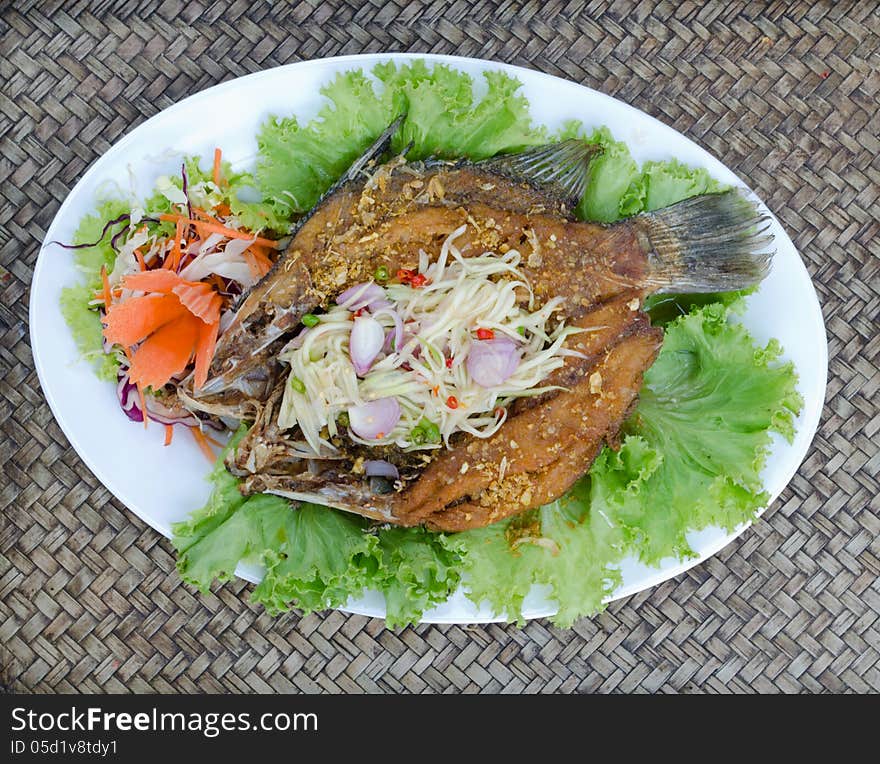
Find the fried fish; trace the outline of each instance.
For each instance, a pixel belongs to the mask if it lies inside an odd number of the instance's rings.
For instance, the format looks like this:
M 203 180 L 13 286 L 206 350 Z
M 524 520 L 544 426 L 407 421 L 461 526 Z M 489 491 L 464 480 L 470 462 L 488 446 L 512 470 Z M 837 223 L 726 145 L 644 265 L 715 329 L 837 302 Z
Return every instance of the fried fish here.
M 595 146 L 572 140 L 476 163 L 439 161 L 407 162 L 403 155 L 381 164 L 399 120 L 381 136 L 297 226 L 286 253 L 272 271 L 243 297 L 218 344 L 207 383 L 200 389 L 186 388 L 180 393 L 192 408 L 253 418 L 255 424 L 228 463 L 247 493 L 266 492 L 343 509 L 383 522 L 456 531 L 485 525 L 558 498 L 587 470 L 604 444 L 614 445 L 621 425 L 637 400 L 644 373 L 656 357 L 663 337 L 641 308 L 645 295 L 657 292 L 704 292 L 740 289 L 760 283 L 770 267 L 768 220 L 737 190 L 702 196 L 609 226 L 577 221 L 573 212 L 585 190 Z M 535 308 L 554 300 L 556 320 L 583 331 L 565 337 L 566 359 L 541 382 L 541 394 L 512 401 L 500 428 L 488 438 L 458 431 L 441 447 L 428 452 L 337 438 L 337 447 L 325 453 L 306 448 L 296 433 L 278 424 L 285 382 L 278 356 L 307 314 L 328 308 L 342 291 L 370 280 L 380 267 L 391 273 L 410 272 L 439 257 L 444 244 L 453 233 L 463 257 L 517 250 Z M 400 479 L 368 478 L 359 467 L 366 457 L 393 463 Z

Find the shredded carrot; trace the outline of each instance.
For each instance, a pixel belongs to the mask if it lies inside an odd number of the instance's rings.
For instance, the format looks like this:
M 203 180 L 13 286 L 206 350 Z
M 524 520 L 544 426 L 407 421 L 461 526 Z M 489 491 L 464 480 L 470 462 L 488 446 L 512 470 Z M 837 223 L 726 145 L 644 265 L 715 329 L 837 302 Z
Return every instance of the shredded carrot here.
M 220 148 L 215 148 L 214 152 L 213 173 L 213 181 L 216 186 L 220 186 L 221 159 L 222 153 Z
M 165 427 L 165 433 L 164 446 L 168 446 L 171 444 L 173 437 L 173 425 L 167 424 L 163 427 Z
M 222 449 L 224 446 L 224 444 L 208 435 L 204 433 L 202 433 L 206 441 L 210 444 L 218 448 Z
M 166 257 L 163 267 L 169 270 L 176 272 L 181 260 L 181 245 L 183 234 L 185 217 L 176 221 L 176 227 L 174 243 L 170 252 Z
M 190 219 L 183 215 L 171 213 L 164 213 L 159 216 L 161 221 L 172 222 L 182 221 L 185 224 L 194 225 L 199 232 L 218 233 L 230 238 L 249 240 L 254 240 L 254 244 L 272 249 L 279 249 L 279 242 L 260 237 L 255 237 L 250 234 L 230 228 L 221 224 L 208 221 L 196 220 Z
M 231 213 L 231 209 L 229 205 L 225 203 L 222 203 L 215 206 L 215 210 L 217 214 L 227 218 Z
M 192 435 L 200 449 L 212 465 L 216 462 L 216 455 L 212 449 L 206 437 L 197 426 L 189 428 Z
M 173 293 L 184 307 L 204 322 L 210 324 L 219 322 L 222 299 L 209 284 L 201 282 L 189 283 L 185 282 L 173 288 Z
M 176 295 L 151 294 L 132 298 L 113 305 L 107 312 L 103 334 L 108 342 L 128 347 L 137 344 L 165 325 L 187 314 L 187 310 Z
M 212 323 L 200 322 L 199 332 L 195 347 L 195 365 L 194 384 L 196 388 L 202 387 L 207 380 L 209 370 L 219 332 L 219 319 Z
M 135 249 L 134 251 L 140 270 L 143 271 L 147 270 L 147 268 L 143 255 L 139 249 Z
M 155 270 L 129 274 L 124 277 L 122 282 L 124 287 L 135 291 L 156 292 L 167 294 L 171 294 L 176 286 L 188 283 L 181 276 L 166 269 L 157 269 Z
M 197 207 L 193 207 L 193 213 L 199 218 L 206 221 L 217 224 L 222 226 L 224 224 L 214 216 L 202 209 Z
M 254 253 L 249 250 L 245 250 L 242 255 L 248 267 L 251 277 L 255 280 L 259 279 L 261 275 L 260 270 L 260 266 Z
M 106 266 L 102 265 L 101 268 L 101 275 L 103 286 L 103 296 L 106 311 L 112 304 L 112 293 L 110 287 Z
M 259 243 L 259 239 L 244 252 L 243 256 L 249 268 L 252 277 L 259 278 L 263 276 L 271 270 L 274 262 L 267 256 L 265 244 Z M 218 226 L 225 227 L 219 220 L 203 210 L 194 206 L 193 211 L 196 216 L 208 222 Z
M 187 281 L 173 271 L 162 268 L 157 270 L 136 272 L 125 276 L 122 283 L 125 288 L 146 293 L 112 305 L 108 310 L 103 333 L 108 342 L 128 347 L 141 343 L 132 354 L 129 363 L 129 377 L 133 383 L 160 389 L 175 374 L 183 371 L 195 359 L 195 386 L 202 386 L 206 381 L 218 334 L 223 297 L 208 283 Z

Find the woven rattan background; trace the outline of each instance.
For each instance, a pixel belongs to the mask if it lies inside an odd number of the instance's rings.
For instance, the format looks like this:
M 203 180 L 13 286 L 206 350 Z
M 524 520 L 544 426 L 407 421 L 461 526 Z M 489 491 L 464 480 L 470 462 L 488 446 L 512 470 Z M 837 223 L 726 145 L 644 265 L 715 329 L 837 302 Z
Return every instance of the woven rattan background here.
M 878 267 L 880 220 L 880 11 L 875 3 L 770 3 L 502 2 L 425 2 L 365 0 L 343 4 L 142 0 L 138 2 L 0 3 L 0 504 L 0 660 L 3 685 L 19 691 L 416 691 L 880 691 L 880 505 L 878 501 Z M 28 286 L 40 241 L 60 202 L 88 165 L 131 128 L 176 100 L 220 81 L 304 58 L 387 50 L 454 53 L 516 63 L 563 76 L 612 94 L 659 118 L 702 144 L 749 182 L 777 213 L 802 253 L 821 297 L 829 331 L 831 363 L 826 411 L 817 438 L 798 474 L 763 521 L 714 558 L 675 580 L 612 607 L 564 632 L 537 621 L 525 627 L 419 627 L 390 633 L 377 621 L 335 613 L 273 620 L 244 600 L 248 585 L 231 582 L 202 599 L 179 582 L 170 545 L 116 502 L 83 465 L 54 422 L 40 391 L 29 348 L 27 329 Z

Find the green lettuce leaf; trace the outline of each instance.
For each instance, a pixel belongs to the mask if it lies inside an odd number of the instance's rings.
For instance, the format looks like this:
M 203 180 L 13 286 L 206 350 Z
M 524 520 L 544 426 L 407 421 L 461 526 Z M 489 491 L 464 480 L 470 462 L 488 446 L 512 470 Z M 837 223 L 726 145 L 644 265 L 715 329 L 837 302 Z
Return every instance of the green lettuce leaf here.
M 379 539 L 383 559 L 385 575 L 381 581 L 376 580 L 377 588 L 384 592 L 386 604 L 386 622 L 389 628 L 415 623 L 427 609 L 446 600 L 457 587 L 461 579 L 462 559 L 462 544 L 457 538 L 430 532 L 422 528 L 391 528 L 380 530 Z
M 371 82 L 360 70 L 339 74 L 333 81 L 321 88 L 321 93 L 329 100 L 320 110 L 316 118 L 304 126 L 294 117 L 272 117 L 262 127 L 257 137 L 259 151 L 256 174 L 264 200 L 281 216 L 309 210 L 318 199 L 346 170 L 350 165 L 391 122 L 393 115 L 389 99 L 377 97 Z
M 393 149 L 400 151 L 412 141 L 413 145 L 408 157 L 418 159 L 430 156 L 481 159 L 503 152 L 510 152 L 546 142 L 545 130 L 533 125 L 527 100 L 517 92 L 522 86 L 519 81 L 500 71 L 491 71 L 484 74 L 487 91 L 479 101 L 474 98 L 474 80 L 468 75 L 444 65 L 436 65 L 430 70 L 422 60 L 399 68 L 393 62 L 375 67 L 374 73 L 384 84 L 383 98 L 392 100 L 394 114 L 406 112 L 407 118 L 395 138 Z
M 465 544 L 466 594 L 476 603 L 487 602 L 496 614 L 506 614 L 507 619 L 523 624 L 523 600 L 535 583 L 549 588 L 549 596 L 558 605 L 558 612 L 552 619 L 558 626 L 569 627 L 580 615 L 601 610 L 603 601 L 621 582 L 619 570 L 614 566 L 622 556 L 624 538 L 620 528 L 608 522 L 603 515 L 589 510 L 589 482 L 581 479 L 566 496 L 526 516 L 460 534 L 456 537 Z
M 260 562 L 266 566 L 266 574 L 251 596 L 253 601 L 262 603 L 271 614 L 282 612 L 293 606 L 305 612 L 343 605 L 351 597 L 356 597 L 380 577 L 383 561 L 376 537 L 366 531 L 366 522 L 360 517 L 312 504 L 304 503 L 294 508 L 289 502 L 274 496 L 261 495 L 250 498 L 244 508 L 257 499 L 274 499 L 273 509 L 280 515 L 274 538 L 267 538 L 260 554 Z M 259 521 L 256 516 L 248 519 L 252 527 Z
M 90 307 L 89 303 L 102 286 L 101 267 L 106 267 L 108 273 L 112 271 L 115 260 L 115 253 L 110 243 L 113 236 L 126 226 L 125 222 L 111 226 L 102 238 L 103 227 L 110 221 L 129 211 L 129 203 L 119 199 L 109 199 L 101 202 L 94 213 L 83 218 L 74 234 L 72 244 L 79 245 L 96 242 L 95 246 L 72 250 L 73 259 L 80 276 L 80 283 L 63 288 L 60 300 L 61 311 L 69 327 L 78 350 L 84 359 L 90 362 L 99 378 L 115 382 L 118 365 L 115 354 L 104 354 L 102 342 L 102 328 L 98 311 Z
M 714 303 L 676 320 L 669 326 L 659 358 L 648 371 L 637 410 L 624 429 L 628 433 L 618 453 L 606 448 L 592 465 L 589 475 L 562 499 L 541 509 L 524 532 L 521 518 L 457 536 L 465 542 L 468 594 L 475 602 L 488 601 L 497 614 L 505 612 L 510 620 L 521 620 L 523 599 L 533 584 L 547 584 L 560 609 L 553 621 L 564 627 L 581 615 L 600 610 L 602 601 L 619 584 L 618 562 L 629 553 L 652 565 L 669 555 L 684 558 L 692 555 L 685 533 L 715 524 L 729 530 L 750 519 L 767 501 L 759 477 L 774 430 L 790 439 L 794 433 L 794 417 L 802 405 L 792 364 L 778 364 L 778 342 L 757 349 L 746 329 L 729 320 L 729 309 Z
M 709 175 L 708 171 L 703 168 L 692 168 L 674 159 L 667 161 L 648 161 L 641 167 L 641 175 L 636 184 L 640 190 L 638 194 L 643 200 L 642 209 L 646 211 L 656 210 L 697 195 L 720 192 L 728 188 Z
M 112 237 L 126 226 L 126 222 L 119 223 L 108 228 L 102 238 L 102 232 L 108 222 L 130 212 L 130 204 L 124 200 L 112 198 L 101 202 L 94 213 L 83 218 L 74 234 L 73 244 L 78 245 L 96 242 L 95 246 L 72 250 L 74 262 L 86 285 L 97 291 L 101 288 L 102 282 L 100 273 L 103 265 L 110 273 L 115 262 L 115 252 L 111 245 Z
M 61 312 L 70 330 L 77 348 L 82 358 L 90 362 L 96 375 L 102 380 L 116 382 L 119 364 L 115 354 L 107 354 L 103 352 L 102 326 L 98 311 L 90 308 L 89 302 L 93 297 L 96 290 L 85 284 L 62 288 L 60 301 Z
M 221 204 L 227 204 L 239 224 L 257 233 L 267 231 L 283 236 L 289 229 L 291 220 L 289 214 L 279 215 L 273 205 L 260 201 L 261 195 L 258 188 L 258 182 L 252 173 L 245 171 L 233 171 L 230 163 L 224 160 L 221 164 L 221 185 L 213 184 L 213 164 L 203 168 L 201 157 L 188 155 L 183 162 L 187 176 L 187 190 L 191 201 L 195 206 L 208 209 Z M 166 183 L 174 189 L 182 191 L 183 181 L 181 174 L 161 177 L 154 192 L 144 201 L 144 208 L 148 217 L 156 217 L 163 213 L 180 211 L 165 194 L 162 187 Z M 152 228 L 168 236 L 174 231 L 174 224 L 166 223 L 150 224 Z
M 547 138 L 543 129 L 533 126 L 526 100 L 516 93 L 522 84 L 502 72 L 488 72 L 485 76 L 487 92 L 478 102 L 474 96 L 474 84 L 470 76 L 441 64 L 429 69 L 423 60 L 399 67 L 393 63 L 377 65 L 373 72 L 379 83 L 379 89 L 360 69 L 340 74 L 320 91 L 328 99 L 314 120 L 303 126 L 295 117 L 269 119 L 258 135 L 259 156 L 256 175 L 265 200 L 280 216 L 308 210 L 397 115 L 406 112 L 407 116 L 391 147 L 400 152 L 411 140 L 414 144 L 408 156 L 414 159 L 430 156 L 467 156 L 474 160 L 540 143 Z
M 186 521 L 179 522 L 172 525 L 172 542 L 178 553 L 178 570 L 182 572 L 191 568 L 186 554 L 195 545 L 221 525 L 245 502 L 245 498 L 238 489 L 238 480 L 225 469 L 225 459 L 247 433 L 248 427 L 242 424 L 232 436 L 221 453 L 207 478 L 212 485 L 212 491 L 205 506 L 191 513 Z M 213 576 L 199 578 L 194 574 L 190 582 L 206 591 L 210 586 Z
M 717 303 L 730 308 L 735 312 L 739 312 L 744 304 L 740 299 L 755 292 L 757 288 L 753 287 L 742 290 L 716 293 L 686 294 L 661 294 L 649 295 L 644 302 L 644 310 L 648 312 L 653 325 L 664 326 L 696 309 Z
M 206 505 L 183 522 L 174 524 L 172 541 L 178 553 L 177 569 L 185 581 L 206 593 L 214 580 L 230 580 L 239 561 L 261 564 L 266 571 L 261 582 L 254 590 L 251 599 L 264 605 L 274 615 L 294 607 L 306 612 L 339 606 L 369 587 L 383 592 L 386 598 L 389 627 L 416 622 L 427 608 L 445 600 L 457 588 L 461 574 L 460 542 L 419 528 L 398 528 L 372 529 L 368 522 L 358 516 L 307 503 L 296 505 L 274 495 L 243 496 L 238 489 L 239 481 L 225 469 L 224 460 L 248 429 L 243 425 L 227 446 L 209 476 L 214 488 Z
M 209 476 L 213 489 L 206 505 L 183 522 L 173 525 L 172 541 L 178 553 L 177 569 L 185 581 L 207 592 L 215 579 L 222 581 L 231 578 L 238 563 L 244 561 L 264 565 L 265 576 L 254 592 L 253 599 L 264 604 L 269 612 L 276 613 L 295 605 L 306 611 L 344 604 L 350 595 L 356 595 L 379 569 L 376 538 L 363 532 L 365 524 L 360 518 L 308 504 L 296 508 L 280 497 L 268 495 L 243 496 L 238 489 L 239 480 L 225 469 L 225 458 L 247 433 L 247 426 L 242 425 L 223 451 Z
M 609 130 L 603 127 L 596 130 L 591 134 L 584 136 L 588 142 L 600 145 L 604 151 L 590 163 L 590 175 L 586 192 L 577 211 L 583 219 L 601 222 L 613 222 L 623 217 L 641 212 L 644 208 L 640 201 L 638 205 L 634 205 L 628 196 L 629 189 L 639 176 L 638 166 L 625 143 L 614 140 Z
M 592 144 L 600 146 L 603 152 L 591 161 L 590 176 L 586 192 L 577 211 L 582 219 L 600 222 L 613 222 L 639 213 L 662 208 L 699 194 L 721 192 L 728 187 L 712 178 L 705 169 L 691 167 L 676 160 L 645 162 L 640 169 L 626 143 L 616 140 L 606 126 L 588 133 L 578 121 L 565 122 L 556 139 L 581 138 Z
M 606 448 L 593 464 L 592 472 L 603 474 L 614 468 L 614 481 L 600 483 L 584 477 L 562 498 L 535 511 L 525 518 L 515 518 L 499 524 L 459 534 L 458 538 L 465 543 L 466 589 L 468 597 L 477 603 L 487 602 L 495 613 L 523 624 L 523 600 L 534 584 L 546 586 L 559 611 L 551 618 L 556 625 L 568 628 L 579 616 L 601 610 L 604 601 L 622 583 L 618 564 L 626 552 L 629 539 L 626 529 L 605 511 L 594 509 L 594 501 L 609 489 L 614 496 L 627 495 L 638 497 L 644 484 L 660 463 L 660 457 L 642 440 L 634 439 L 617 452 Z
M 659 358 L 646 374 L 638 408 L 626 430 L 641 436 L 662 455 L 663 463 L 646 486 L 652 501 L 624 506 L 619 519 L 639 540 L 635 548 L 643 562 L 655 564 L 666 555 L 690 556 L 684 533 L 714 524 L 730 530 L 751 518 L 767 499 L 759 476 L 771 442 L 770 431 L 778 432 L 790 440 L 794 434 L 794 417 L 802 405 L 792 365 L 776 362 L 782 348 L 773 340 L 765 348 L 756 348 L 750 335 L 741 325 L 728 320 L 728 310 L 714 303 L 679 319 L 669 326 Z

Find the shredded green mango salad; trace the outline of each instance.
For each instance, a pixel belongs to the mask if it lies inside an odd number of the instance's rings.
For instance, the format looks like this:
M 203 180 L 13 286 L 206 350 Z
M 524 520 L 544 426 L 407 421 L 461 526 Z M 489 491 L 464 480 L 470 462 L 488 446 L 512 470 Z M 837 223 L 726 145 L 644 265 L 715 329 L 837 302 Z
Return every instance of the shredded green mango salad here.
M 759 475 L 775 431 L 791 441 L 801 404 L 794 367 L 778 361 L 781 349 L 775 340 L 761 348 L 729 315 L 743 305 L 736 292 L 719 295 L 663 296 L 649 299 L 652 320 L 667 330 L 660 355 L 646 374 L 638 408 L 625 425 L 620 450 L 604 449 L 586 476 L 563 498 L 539 509 L 482 529 L 453 534 L 433 533 L 420 528 L 377 527 L 361 517 L 310 504 L 295 505 L 274 495 L 242 496 L 220 457 L 209 478 L 214 487 L 207 504 L 173 528 L 179 571 L 184 580 L 206 592 L 215 580 L 228 580 L 241 560 L 262 565 L 266 575 L 250 596 L 274 615 L 295 608 L 307 612 L 339 606 L 370 588 L 384 593 L 389 628 L 412 623 L 462 585 L 469 598 L 521 624 L 523 600 L 534 584 L 546 584 L 559 610 L 552 620 L 561 627 L 598 610 L 621 582 L 620 561 L 629 554 L 652 566 L 667 557 L 693 557 L 685 533 L 715 524 L 729 530 L 753 518 L 767 500 Z M 268 119 L 258 134 L 259 152 L 254 173 L 223 171 L 229 182 L 223 200 L 247 229 L 281 233 L 330 186 L 401 111 L 408 113 L 391 149 L 400 150 L 412 140 L 411 160 L 431 156 L 481 158 L 579 134 L 605 150 L 592 164 L 589 188 L 577 211 L 583 219 L 607 222 L 723 188 L 703 170 L 672 161 L 636 164 L 627 147 L 603 128 L 589 132 L 573 121 L 556 135 L 535 124 L 517 79 L 500 72 L 485 73 L 486 95 L 475 100 L 472 79 L 460 71 L 418 61 L 399 67 L 390 62 L 373 68 L 378 86 L 360 70 L 342 73 L 321 90 L 328 100 L 315 120 L 302 125 L 293 117 Z M 115 254 L 109 242 L 117 226 L 98 245 L 73 252 L 84 282 L 64 290 L 61 306 L 78 346 L 102 378 L 116 380 L 116 356 L 102 353 L 100 319 L 87 303 L 101 286 L 100 267 L 113 268 Z M 132 202 L 112 198 L 81 222 L 74 243 L 95 242 L 107 221 L 132 210 Z M 155 216 L 170 209 L 167 188 L 142 203 L 145 214 Z M 210 176 L 194 157 L 185 162 L 191 184 L 208 184 Z M 248 428 L 244 423 L 226 448 L 234 448 Z

